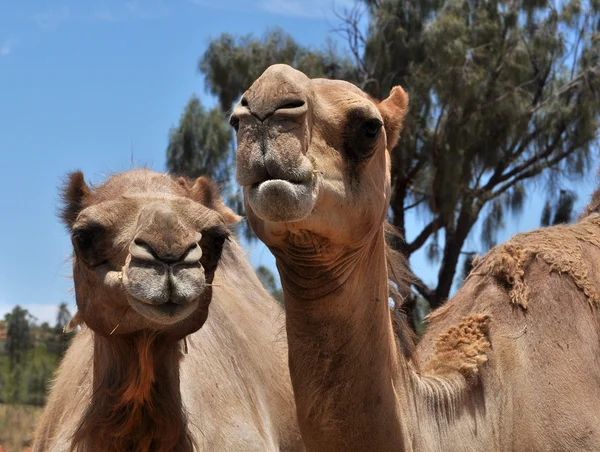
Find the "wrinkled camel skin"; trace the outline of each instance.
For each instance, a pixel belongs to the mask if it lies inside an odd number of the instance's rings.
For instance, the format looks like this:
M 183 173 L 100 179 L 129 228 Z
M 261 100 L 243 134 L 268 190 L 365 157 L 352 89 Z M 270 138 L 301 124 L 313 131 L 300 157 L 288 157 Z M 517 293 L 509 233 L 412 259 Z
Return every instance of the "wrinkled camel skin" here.
M 600 351 L 598 307 L 591 288 L 600 289 L 600 249 L 597 242 L 580 238 L 576 228 L 590 228 L 592 237 L 600 237 L 600 230 L 590 219 L 571 227 L 558 227 L 520 236 L 485 256 L 456 296 L 431 316 L 431 325 L 415 350 L 405 322 L 399 321 L 399 335 L 394 333 L 394 322 L 388 306 L 389 280 L 399 284 L 400 293 L 407 293 L 407 275 L 385 243 L 385 219 L 390 199 L 390 151 L 397 141 L 408 106 L 408 95 L 396 86 L 388 98 L 379 103 L 348 82 L 310 78 L 287 65 L 275 65 L 268 68 L 246 92 L 233 111 L 230 122 L 237 132 L 237 180 L 243 187 L 248 220 L 257 235 L 274 253 L 284 292 L 290 369 L 300 428 L 307 450 L 314 451 L 587 451 L 600 450 Z M 567 267 L 555 256 L 575 256 L 579 263 Z M 515 241 L 525 243 L 512 257 L 504 258 Z
M 209 180 L 200 177 L 194 183 L 144 170 L 134 170 L 114 176 L 97 189 L 88 188 L 81 173 L 73 173 L 64 193 L 65 205 L 62 216 L 72 234 L 74 246 L 74 281 L 78 310 L 73 323 L 84 323 L 61 364 L 35 433 L 34 452 L 79 450 L 92 451 L 302 451 L 286 360 L 282 310 L 264 289 L 226 225 L 239 220 L 223 203 Z M 163 286 L 164 270 L 170 271 L 169 290 Z M 166 299 L 178 304 L 161 308 Z M 88 230 L 95 234 L 90 240 Z

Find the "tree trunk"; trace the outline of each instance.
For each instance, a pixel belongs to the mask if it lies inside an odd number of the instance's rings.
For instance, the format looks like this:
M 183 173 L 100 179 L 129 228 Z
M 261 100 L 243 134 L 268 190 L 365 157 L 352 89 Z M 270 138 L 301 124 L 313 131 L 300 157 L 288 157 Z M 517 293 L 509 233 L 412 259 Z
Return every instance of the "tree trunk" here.
M 394 249 L 401 252 L 408 260 L 409 256 L 407 253 L 406 240 L 405 217 L 404 202 L 407 190 L 405 181 L 398 178 L 395 184 L 390 205 L 392 213 L 392 223 L 401 235 L 402 239 L 399 243 L 394 243 Z
M 438 284 L 433 296 L 429 301 L 432 310 L 437 308 L 442 305 L 449 296 L 452 286 L 461 251 L 465 241 L 477 218 L 477 215 L 472 215 L 472 204 L 468 203 L 461 211 L 454 231 L 449 231 L 446 227 L 446 234 L 443 258 L 442 262 L 438 275 Z

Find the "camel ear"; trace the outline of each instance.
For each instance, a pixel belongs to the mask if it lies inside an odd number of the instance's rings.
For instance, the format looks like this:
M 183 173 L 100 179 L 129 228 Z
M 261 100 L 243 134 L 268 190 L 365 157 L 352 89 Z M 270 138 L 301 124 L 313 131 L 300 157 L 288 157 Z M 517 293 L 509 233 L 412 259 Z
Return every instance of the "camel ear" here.
M 408 96 L 401 86 L 395 86 L 392 90 L 389 97 L 381 102 L 378 106 L 380 112 L 383 118 L 387 139 L 387 148 L 390 152 L 394 148 L 398 141 L 404 120 L 408 110 Z
M 185 188 L 186 188 L 190 197 L 194 200 L 218 212 L 223 218 L 227 225 L 233 225 L 239 222 L 241 217 L 237 215 L 229 208 L 224 204 L 221 197 L 218 189 L 216 185 L 206 177 L 202 176 L 196 179 L 193 185 L 186 179 L 182 177 L 177 178 L 177 182 Z
M 87 198 L 92 195 L 92 192 L 84 180 L 84 175 L 80 170 L 67 175 L 67 181 L 62 190 L 62 208 L 60 212 L 60 216 L 66 226 L 71 230 L 79 214 L 85 207 Z
M 78 310 L 68 323 L 68 324 L 64 326 L 63 331 L 63 333 L 69 333 L 75 330 L 76 328 L 84 323 L 83 318 L 82 312 Z

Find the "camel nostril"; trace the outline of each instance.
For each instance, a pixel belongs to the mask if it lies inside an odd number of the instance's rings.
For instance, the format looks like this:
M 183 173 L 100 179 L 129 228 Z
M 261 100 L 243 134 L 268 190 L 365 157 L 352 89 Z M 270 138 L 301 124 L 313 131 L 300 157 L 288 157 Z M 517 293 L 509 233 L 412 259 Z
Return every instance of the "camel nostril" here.
M 130 253 L 132 257 L 140 261 L 149 262 L 160 262 L 167 265 L 180 264 L 198 264 L 202 256 L 202 251 L 198 243 L 193 243 L 186 248 L 173 249 L 172 247 L 167 247 L 160 245 L 153 246 L 148 242 L 137 237 L 130 246 Z
M 241 106 L 246 107 L 248 107 L 248 102 L 246 98 L 244 97 L 242 97 L 241 102 Z
M 183 253 L 176 253 L 168 252 L 165 250 L 161 250 L 162 246 L 153 246 L 148 242 L 138 238 L 135 238 L 130 248 L 130 253 L 132 257 L 144 262 L 161 262 L 167 264 L 171 264 L 180 260 Z
M 153 248 L 146 241 L 136 238 L 130 246 L 130 253 L 132 257 L 142 261 L 147 261 L 149 262 L 161 260 Z
M 307 112 L 308 107 L 305 101 L 301 99 L 288 99 L 282 101 L 272 113 L 274 117 L 291 119 L 295 118 L 299 119 L 303 117 Z
M 301 99 L 297 99 L 297 100 L 288 101 L 281 105 L 276 108 L 276 112 L 278 110 L 284 110 L 300 108 L 304 106 L 305 102 Z
M 187 250 L 183 255 L 181 262 L 185 264 L 194 264 L 199 263 L 202 256 L 202 250 L 198 243 L 193 243 Z

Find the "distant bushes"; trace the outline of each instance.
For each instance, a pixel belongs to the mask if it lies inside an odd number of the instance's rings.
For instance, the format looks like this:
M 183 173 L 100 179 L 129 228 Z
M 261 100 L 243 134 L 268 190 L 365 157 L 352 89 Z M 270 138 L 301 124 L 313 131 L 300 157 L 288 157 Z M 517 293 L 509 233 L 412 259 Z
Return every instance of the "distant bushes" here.
M 61 304 L 58 309 L 57 323 L 52 328 L 47 322 L 40 326 L 36 325 L 34 317 L 26 310 L 16 306 L 11 313 L 6 315 L 5 320 L 0 322 L 0 355 L 0 403 L 11 404 L 44 405 L 47 391 L 56 368 L 68 346 L 73 335 L 63 333 L 63 329 L 71 317 L 65 304 Z
M 26 352 L 21 360 L 18 364 L 14 364 L 11 368 L 8 356 L 0 356 L 0 403 L 15 404 L 44 405 L 47 389 L 59 360 L 58 355 L 49 353 L 45 344 L 41 344 Z

